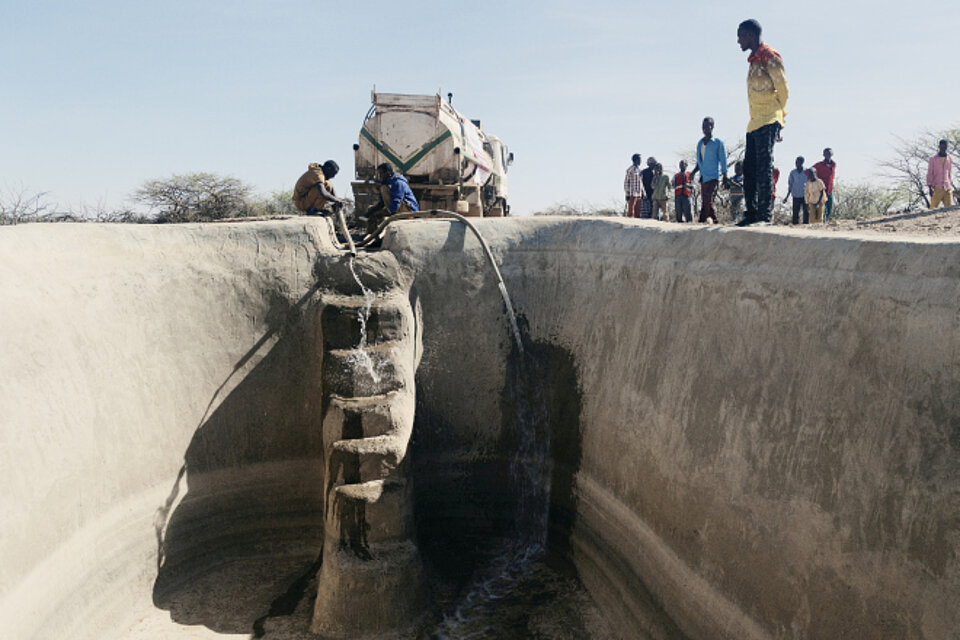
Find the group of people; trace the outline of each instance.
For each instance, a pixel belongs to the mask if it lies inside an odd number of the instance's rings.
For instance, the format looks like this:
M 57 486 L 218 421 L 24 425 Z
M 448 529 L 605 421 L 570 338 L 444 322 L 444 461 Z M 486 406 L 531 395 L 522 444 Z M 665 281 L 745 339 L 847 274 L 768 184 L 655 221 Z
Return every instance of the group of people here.
M 704 118 L 702 125 L 703 136 L 697 144 L 694 169 L 687 173 L 685 160 L 680 162 L 680 171 L 672 178 L 677 222 L 691 221 L 690 200 L 694 177 L 699 173 L 701 200 L 699 222 L 719 221 L 714 205 L 715 196 L 721 186 L 730 190 L 730 196 L 733 218 L 740 227 L 771 221 L 775 192 L 773 146 L 780 138 L 780 130 L 784 126 L 789 92 L 781 55 L 761 40 L 761 25 L 751 18 L 738 25 L 737 39 L 742 51 L 749 51 L 747 84 L 750 119 L 747 129 L 744 159 L 736 164 L 734 179 L 728 179 L 727 156 L 723 141 L 713 136 L 714 118 Z M 662 166 L 650 157 L 647 169 L 640 169 L 641 156 L 634 154 L 632 166 L 627 169 L 624 185 L 628 216 L 664 219 L 670 180 L 662 175 Z M 738 211 L 742 205 L 744 209 L 742 216 Z
M 714 123 L 712 118 L 705 118 L 702 125 L 704 136 L 697 144 L 697 165 L 688 173 L 686 160 L 680 160 L 679 170 L 671 180 L 663 175 L 663 166 L 652 157 L 648 158 L 646 168 L 641 169 L 642 156 L 633 154 L 631 165 L 627 168 L 624 186 L 627 205 L 626 217 L 667 220 L 667 202 L 671 185 L 674 190 L 676 222 L 692 222 L 691 199 L 695 174 L 700 173 L 702 204 L 697 222 L 719 222 L 714 205 L 714 199 L 719 185 L 728 190 L 730 222 L 736 223 L 741 220 L 744 197 L 744 179 L 742 162 L 735 162 L 733 177 L 728 179 L 726 153 L 722 141 L 712 136 Z M 792 200 L 792 225 L 828 222 L 834 207 L 834 183 L 837 165 L 831 148 L 824 148 L 822 160 L 805 169 L 804 156 L 798 156 L 788 177 L 787 192 L 783 199 L 784 205 Z M 941 139 L 937 153 L 928 160 L 926 184 L 929 191 L 930 209 L 953 205 L 952 157 L 948 153 L 948 140 Z M 772 167 L 772 196 L 775 201 L 779 169 Z
M 783 201 L 786 204 L 792 197 L 792 223 L 796 225 L 802 220 L 803 224 L 827 222 L 833 210 L 833 189 L 836 170 L 836 162 L 832 160 L 832 149 L 826 147 L 823 151 L 823 160 L 814 164 L 811 168 L 804 169 L 805 158 L 799 155 L 795 161 L 795 166 L 788 178 L 788 192 Z
M 311 163 L 305 173 L 298 179 L 293 192 L 293 204 L 308 215 L 316 215 L 323 214 L 331 210 L 335 212 L 341 209 L 348 201 L 336 195 L 331 181 L 339 172 L 339 166 L 334 160 L 328 160 L 322 164 Z M 377 175 L 380 186 L 379 201 L 366 211 L 367 225 L 367 234 L 372 233 L 383 219 L 388 215 L 419 210 L 419 204 L 406 178 L 395 170 L 388 162 L 377 166 Z
M 641 168 L 642 157 L 638 154 L 632 155 L 632 164 L 627 168 L 624 183 L 627 217 L 668 220 L 667 202 L 673 189 L 675 221 L 680 223 L 693 221 L 691 201 L 695 182 L 699 182 L 701 202 L 698 222 L 720 222 L 715 205 L 716 193 L 722 188 L 728 190 L 729 222 L 737 223 L 744 218 L 743 206 L 745 197 L 743 163 L 739 161 L 734 164 L 734 176 L 728 177 L 726 150 L 721 140 L 712 136 L 715 121 L 708 117 L 703 122 L 704 137 L 698 142 L 696 152 L 697 161 L 692 171 L 687 171 L 688 164 L 684 159 L 679 162 L 679 170 L 671 179 L 663 175 L 663 166 L 652 157 L 648 158 L 646 168 Z M 833 210 L 833 191 L 836 168 L 832 150 L 826 147 L 823 151 L 823 159 L 808 169 L 804 168 L 805 158 L 798 157 L 788 179 L 788 193 L 782 202 L 793 200 L 792 224 L 826 222 Z M 775 200 L 780 171 L 773 166 L 771 200 Z M 699 181 L 694 180 L 697 173 L 701 175 Z
M 773 148 L 785 123 L 786 107 L 789 91 L 780 54 L 761 40 L 762 28 L 756 20 L 746 20 L 738 25 L 737 38 L 742 51 L 751 51 L 748 60 L 747 88 L 750 119 L 747 128 L 744 159 L 735 163 L 733 178 L 728 178 L 726 150 L 722 141 L 713 135 L 715 123 L 712 117 L 703 118 L 702 127 L 703 137 L 697 142 L 695 164 L 693 171 L 687 172 L 687 161 L 681 160 L 672 181 L 663 174 L 663 166 L 652 157 L 647 158 L 647 168 L 641 168 L 642 156 L 634 154 L 624 180 L 627 217 L 667 219 L 667 202 L 671 185 L 674 193 L 676 222 L 692 222 L 691 199 L 695 176 L 699 173 L 701 207 L 697 221 L 720 223 L 713 203 L 720 187 L 729 189 L 730 220 L 741 227 L 771 221 L 779 172 L 773 165 Z M 803 157 L 798 157 L 788 179 L 788 191 L 783 203 L 793 199 L 792 224 L 827 222 L 833 211 L 836 168 L 832 149 L 825 148 L 822 160 L 805 169 Z M 952 159 L 947 152 L 948 141 L 940 140 L 938 154 L 929 159 L 927 177 L 931 208 L 953 205 Z

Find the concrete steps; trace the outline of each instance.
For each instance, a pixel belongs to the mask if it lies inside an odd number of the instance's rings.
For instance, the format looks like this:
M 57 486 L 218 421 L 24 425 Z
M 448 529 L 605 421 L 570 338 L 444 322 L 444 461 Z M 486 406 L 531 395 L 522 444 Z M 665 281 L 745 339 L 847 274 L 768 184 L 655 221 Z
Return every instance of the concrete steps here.
M 311 630 L 328 638 L 402 637 L 416 627 L 422 612 L 425 592 L 420 556 L 413 539 L 412 489 L 405 460 L 413 423 L 415 400 L 414 377 L 419 351 L 416 316 L 407 291 L 379 273 L 370 279 L 374 291 L 361 291 L 354 281 L 324 295 L 320 319 L 323 345 L 322 386 L 324 395 L 323 438 L 325 454 L 324 560 L 318 575 L 318 592 Z M 369 269 L 357 269 L 361 281 L 366 287 Z
M 330 439 L 350 439 L 374 437 L 396 432 L 402 432 L 413 424 L 407 425 L 406 417 L 414 412 L 415 398 L 411 390 L 401 390 L 376 396 L 348 397 L 330 395 L 324 419 L 324 433 L 340 433 Z

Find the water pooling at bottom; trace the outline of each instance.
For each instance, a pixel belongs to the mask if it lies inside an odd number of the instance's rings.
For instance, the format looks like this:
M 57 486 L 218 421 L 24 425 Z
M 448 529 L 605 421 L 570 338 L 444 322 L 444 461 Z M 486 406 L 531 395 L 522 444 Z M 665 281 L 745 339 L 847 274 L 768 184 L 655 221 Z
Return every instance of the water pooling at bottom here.
M 432 640 L 493 640 L 498 639 L 611 640 L 617 637 L 608 627 L 602 615 L 573 571 L 542 553 L 533 553 L 518 547 L 505 547 L 484 562 L 466 590 L 445 589 L 445 585 L 434 585 L 435 607 L 447 609 L 446 616 L 435 628 L 420 637 Z
M 450 581 L 436 581 L 431 586 L 434 602 L 417 640 L 613 640 L 617 638 L 573 572 L 543 556 L 507 566 L 505 561 L 514 557 L 508 552 L 488 558 L 472 583 L 485 585 L 483 591 L 473 590 L 473 597 Z M 190 624 L 172 623 L 169 612 L 158 608 L 143 611 L 131 625 L 118 634 L 105 632 L 103 637 L 127 640 L 216 640 L 220 638 L 278 640 L 319 640 L 309 629 L 317 582 L 310 572 L 316 565 L 310 557 L 293 555 L 279 556 L 225 559 L 169 596 L 169 604 L 195 618 Z M 437 619 L 458 610 L 462 616 L 442 624 Z M 393 634 L 383 639 L 397 640 Z

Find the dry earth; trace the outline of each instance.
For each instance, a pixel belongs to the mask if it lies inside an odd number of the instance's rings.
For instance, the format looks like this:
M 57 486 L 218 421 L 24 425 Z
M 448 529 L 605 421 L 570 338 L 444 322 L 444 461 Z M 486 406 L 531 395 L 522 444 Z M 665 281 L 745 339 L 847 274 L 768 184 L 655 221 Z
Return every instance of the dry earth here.
M 862 231 L 885 234 L 891 233 L 930 236 L 960 236 L 960 207 L 953 207 L 949 209 L 940 209 L 929 211 L 921 211 L 860 220 L 843 220 L 820 224 L 809 225 L 810 229 L 830 231 Z

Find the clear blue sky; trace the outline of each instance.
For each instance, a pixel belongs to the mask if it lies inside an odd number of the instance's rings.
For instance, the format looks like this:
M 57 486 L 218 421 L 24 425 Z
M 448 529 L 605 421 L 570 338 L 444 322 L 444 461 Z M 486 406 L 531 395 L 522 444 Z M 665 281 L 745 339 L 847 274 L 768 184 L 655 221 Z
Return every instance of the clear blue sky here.
M 633 152 L 655 156 L 670 167 L 699 138 L 701 117 L 711 114 L 717 121 L 716 135 L 731 145 L 743 136 L 747 120 L 745 55 L 736 44 L 736 25 L 751 16 L 764 26 L 764 40 L 782 52 L 791 89 L 785 141 L 777 147 L 777 165 L 788 169 L 798 153 L 817 160 L 824 145 L 835 148 L 839 180 L 874 180 L 877 160 L 889 155 L 894 133 L 908 137 L 925 128 L 945 128 L 960 123 L 960 89 L 955 81 L 958 57 L 951 40 L 960 18 L 960 4 L 940 1 L 679 3 L 528 1 L 472 3 L 245 0 L 84 1 L 0 0 L 0 123 L 0 187 L 47 191 L 62 207 L 101 202 L 118 207 L 144 180 L 199 170 L 235 176 L 265 193 L 289 188 L 310 161 L 335 158 L 343 168 L 335 183 L 340 193 L 348 192 L 353 169 L 353 150 L 372 89 L 404 93 L 454 92 L 454 106 L 503 139 L 517 157 L 509 177 L 514 212 L 525 213 L 557 203 L 609 203 L 621 200 L 623 172 Z

